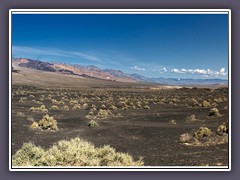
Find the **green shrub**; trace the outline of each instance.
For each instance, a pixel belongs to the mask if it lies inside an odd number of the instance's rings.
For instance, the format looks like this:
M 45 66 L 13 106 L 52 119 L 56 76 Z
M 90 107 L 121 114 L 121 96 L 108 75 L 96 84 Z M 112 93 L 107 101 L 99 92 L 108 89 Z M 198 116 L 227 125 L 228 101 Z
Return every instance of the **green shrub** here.
M 112 147 L 104 145 L 103 147 L 97 148 L 92 144 L 78 138 L 75 138 L 68 141 L 62 140 L 55 144 L 49 149 L 46 150 L 31 143 L 27 143 L 23 144 L 22 148 L 18 150 L 12 158 L 12 162 L 13 166 L 143 166 L 144 164 L 141 158 L 135 162 L 129 154 L 116 152 Z
M 96 116 L 94 115 L 89 115 L 89 114 L 85 116 L 85 118 L 90 119 L 96 119 Z
M 42 105 L 39 107 L 31 107 L 30 110 L 32 112 L 40 112 L 47 113 L 48 111 L 45 106 L 46 105 Z
M 81 109 L 81 105 L 79 104 L 75 104 L 72 109 L 73 110 Z
M 82 109 L 88 109 L 89 107 L 87 103 L 85 103 L 82 105 Z
M 94 112 L 93 111 L 89 111 L 88 115 L 94 115 Z
M 208 101 L 204 100 L 202 104 L 202 107 L 211 107 L 211 105 Z
M 66 104 L 65 107 L 64 105 L 62 109 L 66 111 L 70 110 L 69 109 L 69 108 Z
M 188 122 L 192 122 L 197 120 L 195 115 L 191 114 L 193 115 L 191 115 L 187 117 L 186 118 L 187 123 Z
M 20 150 L 18 150 L 14 156 L 12 158 L 12 162 L 13 166 L 35 166 L 37 165 L 39 160 L 44 156 L 45 156 L 46 152 L 40 147 L 33 145 L 35 144 L 29 143 L 24 143 Z
M 193 108 L 194 107 L 199 106 L 199 105 L 198 101 L 194 98 L 191 99 L 192 103 Z
M 33 122 L 31 126 L 31 128 L 35 129 L 38 128 L 39 128 L 38 122 Z
M 142 103 L 140 101 L 136 102 L 136 104 L 137 108 L 141 108 L 142 107 Z
M 211 131 L 212 130 L 206 127 L 201 127 L 197 130 L 191 133 L 192 134 L 188 133 L 182 134 L 180 137 L 180 142 L 186 144 L 184 145 L 199 146 L 208 146 L 213 145 L 224 144 L 228 142 L 228 127 L 226 123 L 223 123 L 223 124 L 219 126 L 216 133 Z
M 41 120 L 37 122 L 33 122 L 31 126 L 31 128 L 36 129 L 34 128 L 39 128 L 43 130 L 55 130 L 59 129 L 57 127 L 57 120 L 56 120 L 52 117 L 50 117 L 47 113 Z
M 185 133 L 181 135 L 179 141 L 182 143 L 186 143 L 191 141 L 193 136 L 189 133 Z
M 97 126 L 97 125 L 96 121 L 92 120 L 91 120 L 88 125 L 88 126 L 93 127 Z
M 218 109 L 216 108 L 212 108 L 209 113 L 209 116 L 212 116 L 221 117 L 221 114 L 220 114 Z
M 24 117 L 26 115 L 22 112 L 17 112 L 16 115 L 22 117 Z
M 220 134 L 227 133 L 227 135 L 229 131 L 228 122 L 224 122 L 224 123 L 220 125 L 217 129 L 218 134 Z
M 102 109 L 106 109 L 106 105 L 102 104 L 101 107 Z
M 70 105 L 78 104 L 78 101 L 73 99 L 70 100 Z
M 204 137 L 209 137 L 212 133 L 212 132 L 209 128 L 205 127 L 200 127 L 198 130 L 193 133 L 193 137 L 194 137 L 199 140 L 203 138 Z
M 170 120 L 169 123 L 173 125 L 176 125 L 177 124 L 176 120 Z
M 112 104 L 109 108 L 109 110 L 117 110 L 117 107 L 113 105 Z
M 117 117 L 123 117 L 121 113 L 118 113 L 114 116 Z
M 59 104 L 59 102 L 55 99 L 51 99 L 52 104 Z
M 22 103 L 26 103 L 27 98 L 25 97 L 21 97 L 23 98 L 20 98 L 19 102 Z
M 149 109 L 151 108 L 147 105 L 145 105 L 143 109 Z
M 53 110 L 59 110 L 58 106 L 54 105 L 50 108 Z
M 99 109 L 98 113 L 97 114 L 97 118 L 103 119 L 113 115 L 111 111 L 112 110 L 105 110 Z

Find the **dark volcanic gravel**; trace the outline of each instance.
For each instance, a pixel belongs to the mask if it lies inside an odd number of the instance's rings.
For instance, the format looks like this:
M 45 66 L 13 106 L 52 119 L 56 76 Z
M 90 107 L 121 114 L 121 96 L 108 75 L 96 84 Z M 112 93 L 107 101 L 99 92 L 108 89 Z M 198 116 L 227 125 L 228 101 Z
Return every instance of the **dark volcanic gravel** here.
M 155 90 L 147 89 L 143 90 L 127 89 L 110 89 L 106 90 L 98 89 L 86 89 L 79 91 L 76 88 L 70 91 L 66 89 L 38 89 L 33 87 L 23 86 L 13 86 L 12 113 L 11 131 L 12 133 L 12 155 L 21 147 L 24 142 L 32 142 L 45 148 L 52 146 L 57 141 L 70 138 L 79 137 L 93 143 L 97 147 L 107 144 L 119 151 L 128 153 L 137 159 L 139 156 L 143 157 L 144 165 L 149 166 L 214 166 L 218 165 L 223 166 L 228 166 L 228 144 L 224 144 L 212 146 L 198 146 L 200 147 L 189 146 L 179 143 L 179 138 L 181 134 L 188 132 L 192 132 L 200 127 L 205 126 L 216 132 L 218 126 L 228 119 L 228 112 L 227 108 L 228 102 L 228 88 L 214 90 L 206 89 L 184 89 Z M 123 117 L 109 117 L 105 119 L 96 119 L 98 127 L 88 127 L 89 120 L 84 117 L 89 113 L 89 109 L 72 110 L 72 106 L 68 101 L 64 102 L 69 106 L 70 111 L 56 110 L 51 110 L 52 102 L 47 98 L 50 93 L 55 100 L 56 98 L 59 102 L 63 95 L 69 99 L 72 98 L 80 99 L 86 97 L 92 101 L 86 103 L 90 105 L 95 104 L 99 110 L 101 104 L 109 104 L 104 100 L 109 97 L 112 97 L 111 103 L 115 103 L 116 107 L 120 97 L 131 98 L 133 97 L 143 102 L 150 98 L 147 104 L 151 109 L 134 109 L 130 107 L 127 111 L 119 108 L 111 111 L 115 114 L 120 112 Z M 29 112 L 30 107 L 38 107 L 41 105 L 34 103 L 33 99 L 44 102 L 43 103 L 49 111 L 48 114 L 58 120 L 58 131 L 44 131 L 31 129 L 32 120 L 39 121 L 45 113 Z M 186 104 L 186 98 L 195 98 L 200 102 L 207 100 L 217 104 L 217 107 L 222 115 L 221 117 L 208 117 L 210 108 L 194 107 L 190 104 Z M 193 114 L 198 118 L 193 122 L 187 122 L 186 117 Z M 154 103 L 153 97 L 160 99 L 162 103 Z M 93 97 L 96 97 L 96 92 L 100 91 L 98 97 L 102 100 L 98 101 Z M 24 103 L 18 101 L 23 97 L 27 97 Z M 175 120 L 176 124 L 171 124 L 169 120 Z M 43 94 L 44 98 L 40 100 Z M 30 97 L 31 93 L 34 97 Z M 60 107 L 64 105 L 56 105 Z

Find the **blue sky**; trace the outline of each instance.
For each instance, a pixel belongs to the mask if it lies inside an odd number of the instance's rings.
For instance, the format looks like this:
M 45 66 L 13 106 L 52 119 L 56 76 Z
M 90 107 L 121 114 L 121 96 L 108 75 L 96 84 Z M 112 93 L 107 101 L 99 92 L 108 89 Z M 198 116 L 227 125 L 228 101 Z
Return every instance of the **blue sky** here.
M 151 15 L 135 14 L 84 14 L 65 15 L 55 14 L 14 14 L 12 17 L 12 52 L 13 57 L 22 57 L 35 59 L 45 61 L 54 61 L 74 64 L 89 65 L 95 65 L 104 69 L 109 68 L 118 69 L 128 73 L 135 73 L 151 77 L 199 78 L 218 78 L 227 79 L 228 69 L 228 14 L 155 14 Z

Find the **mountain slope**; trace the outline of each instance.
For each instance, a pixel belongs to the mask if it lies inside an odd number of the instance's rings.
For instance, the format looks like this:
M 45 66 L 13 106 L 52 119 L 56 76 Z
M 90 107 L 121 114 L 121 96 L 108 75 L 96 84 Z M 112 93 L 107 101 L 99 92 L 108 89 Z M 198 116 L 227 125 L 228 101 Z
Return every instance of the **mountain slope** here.
M 92 65 L 88 66 L 73 65 L 69 64 L 59 63 L 52 63 L 44 62 L 37 60 L 28 59 L 22 58 L 16 58 L 14 59 L 13 60 L 13 65 L 15 68 L 18 67 L 23 67 L 28 68 L 45 71 L 61 73 L 66 74 L 77 75 L 86 77 L 90 77 L 114 81 L 125 82 L 136 82 L 136 80 L 132 78 L 124 77 L 118 77 L 111 74 L 102 70 L 97 67 Z
M 189 79 L 167 78 L 150 78 L 136 74 L 127 74 L 119 70 L 111 69 L 105 69 L 103 70 L 93 65 L 86 66 L 66 64 L 67 63 L 54 63 L 44 62 L 37 60 L 28 59 L 22 58 L 14 58 L 12 61 L 12 65 L 17 71 L 17 67 L 22 67 L 34 69 L 44 71 L 53 72 L 63 74 L 75 75 L 85 77 L 89 77 L 106 80 L 122 82 L 137 82 L 152 83 L 166 85 L 196 85 L 219 84 L 227 84 L 228 82 L 227 80 L 217 79 Z

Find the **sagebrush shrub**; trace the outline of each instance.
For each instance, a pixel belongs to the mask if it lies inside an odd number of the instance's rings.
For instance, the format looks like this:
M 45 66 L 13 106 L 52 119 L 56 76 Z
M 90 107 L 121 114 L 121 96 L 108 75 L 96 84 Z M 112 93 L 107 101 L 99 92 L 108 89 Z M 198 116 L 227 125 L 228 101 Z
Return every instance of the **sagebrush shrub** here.
M 56 120 L 52 117 L 47 114 L 41 119 L 41 120 L 37 122 L 33 122 L 31 126 L 33 129 L 38 128 L 45 130 L 49 129 L 50 130 L 56 130 L 58 129 L 57 124 L 57 120 Z
M 223 116 L 218 112 L 220 111 L 216 108 L 212 108 L 209 113 L 209 116 L 214 116 L 219 117 Z
M 200 127 L 197 131 L 193 133 L 193 137 L 195 137 L 197 139 L 202 139 L 203 137 L 207 137 L 211 135 L 212 133 L 211 129 L 210 129 L 206 127 Z
M 45 105 L 41 105 L 40 107 L 31 107 L 30 110 L 32 112 L 40 112 L 47 113 L 48 111 L 48 109 L 46 109 Z
M 88 126 L 92 127 L 96 127 L 97 125 L 96 121 L 92 120 L 91 120 L 88 125 Z
M 208 101 L 204 100 L 202 103 L 202 107 L 211 107 L 211 105 Z
M 196 116 L 193 114 L 191 115 L 186 117 L 186 121 L 188 122 L 192 122 L 197 120 Z
M 75 138 L 68 141 L 64 140 L 59 141 L 50 148 L 46 150 L 42 148 L 31 143 L 24 143 L 21 149 L 20 148 L 12 158 L 12 162 L 13 166 L 143 166 L 144 164 L 141 158 L 135 162 L 130 154 L 117 152 L 113 148 L 107 145 L 103 146 L 104 147 L 97 148 L 92 144 L 86 141 L 82 140 L 78 138 Z

